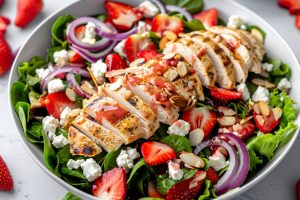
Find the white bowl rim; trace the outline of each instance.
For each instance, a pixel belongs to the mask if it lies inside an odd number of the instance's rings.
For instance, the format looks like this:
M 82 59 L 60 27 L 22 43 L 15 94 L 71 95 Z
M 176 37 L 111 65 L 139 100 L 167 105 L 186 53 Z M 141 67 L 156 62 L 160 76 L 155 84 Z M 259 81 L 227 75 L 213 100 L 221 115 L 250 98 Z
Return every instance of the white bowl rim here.
M 37 165 L 49 176 L 69 191 L 73 192 L 81 197 L 88 199 L 99 200 L 90 194 L 83 191 L 69 184 L 59 177 L 54 174 L 46 167 L 42 161 L 41 161 L 34 155 L 29 146 L 29 142 L 23 137 L 23 131 L 19 131 L 19 128 L 17 127 L 17 123 L 14 118 L 15 112 L 11 102 L 11 97 L 10 90 L 12 83 L 12 77 L 14 73 L 14 69 L 18 67 L 17 59 L 22 51 L 24 46 L 28 41 L 40 28 L 46 22 L 52 18 L 60 12 L 73 5 L 81 1 L 76 1 L 69 4 L 58 10 L 49 16 L 38 25 L 31 33 L 26 39 L 16 56 L 9 75 L 8 88 L 8 100 L 10 111 L 11 116 L 13 120 L 15 128 L 17 129 L 20 137 L 25 148 Z M 272 163 L 265 168 L 260 170 L 263 170 L 263 172 L 256 176 L 250 181 L 245 184 L 222 195 L 214 199 L 217 200 L 230 199 L 244 193 L 266 177 L 283 159 L 288 153 L 295 142 L 299 133 L 299 126 L 292 139 L 285 145 L 284 150 Z M 224 0 L 230 3 L 245 10 L 261 20 L 264 24 L 266 26 L 273 31 L 274 34 L 280 39 L 284 46 L 288 51 L 291 55 L 293 59 L 297 64 L 296 68 L 300 69 L 299 63 L 295 55 L 289 46 L 286 42 L 276 30 L 268 23 L 262 18 L 254 12 L 246 7 L 233 0 Z M 297 118 L 300 118 L 299 114 Z

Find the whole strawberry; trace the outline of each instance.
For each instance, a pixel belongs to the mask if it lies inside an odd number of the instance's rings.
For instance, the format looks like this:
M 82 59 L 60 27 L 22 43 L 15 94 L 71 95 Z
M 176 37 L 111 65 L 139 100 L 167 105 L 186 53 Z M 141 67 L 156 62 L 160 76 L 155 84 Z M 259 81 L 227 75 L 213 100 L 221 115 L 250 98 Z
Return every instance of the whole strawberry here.
M 0 191 L 9 191 L 13 189 L 13 180 L 9 171 L 6 164 L 5 163 L 2 157 L 0 155 Z
M 14 59 L 12 51 L 9 45 L 5 39 L 4 36 L 0 34 L 0 76 L 4 75 L 11 67 L 12 64 Z
M 17 11 L 17 15 L 15 21 L 15 25 L 21 28 L 23 28 L 29 24 L 32 20 L 36 18 L 36 17 L 41 11 L 43 7 L 43 1 L 41 0 L 18 0 Z
M 299 179 L 296 184 L 296 188 L 297 200 L 300 200 L 300 179 Z

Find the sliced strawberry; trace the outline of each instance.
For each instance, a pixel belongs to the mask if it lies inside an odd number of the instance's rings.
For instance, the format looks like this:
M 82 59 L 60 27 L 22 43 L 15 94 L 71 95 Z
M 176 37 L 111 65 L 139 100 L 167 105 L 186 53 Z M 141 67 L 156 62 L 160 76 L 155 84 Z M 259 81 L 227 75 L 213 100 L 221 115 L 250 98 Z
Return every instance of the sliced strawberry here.
M 203 182 L 206 177 L 206 172 L 202 171 L 198 171 L 195 175 L 190 178 L 179 182 L 169 189 L 166 196 L 166 200 L 191 200 L 195 197 L 196 197 L 199 192 L 200 192 Z
M 157 198 L 163 198 L 163 197 L 156 189 L 154 181 L 149 181 L 149 182 L 147 187 L 148 197 Z
M 66 96 L 65 92 L 58 92 L 54 93 L 48 94 L 44 100 L 41 100 L 46 107 L 47 110 L 49 114 L 58 119 L 60 118 L 60 115 L 63 110 L 67 107 L 74 109 L 76 108 L 75 102 L 70 101 L 68 97 Z
M 84 38 L 86 27 L 83 25 L 79 26 L 77 26 L 74 31 L 76 37 L 81 40 L 83 38 Z
M 18 0 L 17 11 L 17 15 L 15 21 L 15 25 L 21 28 L 23 28 L 33 20 L 41 11 L 43 7 L 43 1 L 41 0 L 25 0 L 27 1 L 22 0 Z
M 299 179 L 296 184 L 296 190 L 297 200 L 300 200 L 300 179 Z
M 212 88 L 214 89 L 210 89 L 210 96 L 214 99 L 218 101 L 226 102 L 236 100 L 241 100 L 242 98 L 242 94 L 236 91 L 232 91 L 220 88 Z
M 278 5 L 284 8 L 290 8 L 290 7 L 295 0 L 278 0 Z
M 85 63 L 85 59 L 78 54 L 77 52 L 73 51 L 71 54 L 67 53 L 69 54 L 69 58 L 68 59 L 70 63 Z
M 280 124 L 281 120 L 281 118 L 280 118 L 276 120 L 275 117 L 274 113 L 273 112 L 271 108 L 269 116 L 266 116 L 262 114 L 257 114 L 254 110 L 253 115 L 255 123 L 259 130 L 263 132 L 264 133 L 269 133 L 273 130 Z
M 0 191 L 9 191 L 13 189 L 14 183 L 13 185 L 13 180 L 8 168 L 2 157 L 0 155 Z
M 138 52 L 139 52 L 146 49 L 152 50 L 156 50 L 156 48 L 154 44 L 146 38 L 143 37 L 135 34 L 136 35 L 132 35 L 125 40 L 123 51 L 126 56 L 126 57 L 129 62 L 133 62 L 137 57 Z
M 165 31 L 171 31 L 177 34 L 183 32 L 184 26 L 183 21 L 179 18 L 174 16 L 170 16 L 166 14 L 159 14 L 155 16 L 152 21 L 152 29 L 150 29 L 154 32 L 161 34 Z
M 296 28 L 300 30 L 300 13 L 299 14 L 298 13 L 296 17 L 295 24 Z
M 5 39 L 4 36 L 0 34 L 0 76 L 4 75 L 10 68 L 14 59 L 13 53 L 9 45 Z
M 108 21 L 110 21 L 120 30 L 124 30 L 122 31 L 129 30 L 132 26 L 132 25 L 140 19 L 141 19 L 142 15 L 137 9 L 135 9 L 131 6 L 119 2 L 109 1 L 105 1 L 105 8 L 107 13 L 108 19 Z
M 165 144 L 157 142 L 151 141 L 147 142 L 144 142 L 141 147 L 141 151 L 144 158 L 147 164 L 152 166 L 160 164 L 165 163 L 170 160 L 173 160 L 176 156 L 176 154 L 174 150 L 169 146 Z
M 289 12 L 292 16 L 293 15 L 300 13 L 300 1 L 294 1 L 289 8 Z
M 143 50 L 139 52 L 138 51 L 137 58 L 144 58 L 146 62 L 150 60 L 154 59 L 161 55 L 162 54 L 157 53 L 157 51 L 155 50 L 145 49 L 147 50 Z
M 212 8 L 207 10 L 206 10 L 194 15 L 193 16 L 194 19 L 197 19 L 201 21 L 205 27 L 207 27 L 216 26 L 218 21 L 218 10 L 216 8 Z
M 128 66 L 126 62 L 120 55 L 116 53 L 111 53 L 113 54 L 110 54 L 106 57 L 105 62 L 107 66 L 108 71 L 116 70 L 119 69 L 123 69 L 128 68 Z
M 126 196 L 126 173 L 124 169 L 122 168 L 113 168 L 113 169 L 106 172 L 94 182 L 92 190 L 92 194 L 100 199 L 119 200 L 124 200 Z
M 212 168 L 211 167 L 207 169 L 206 174 L 206 178 L 211 181 L 212 184 L 214 185 L 219 181 L 220 177 L 218 173 Z
M 4 16 L 0 16 L 0 34 L 5 34 L 8 26 L 11 22 L 10 23 L 10 19 Z
M 197 128 L 198 128 L 202 129 L 204 133 L 204 139 L 205 137 L 206 139 L 213 129 L 215 125 L 217 120 L 216 115 L 213 111 L 210 111 L 204 107 L 197 107 L 199 108 L 194 108 L 187 111 L 183 113 L 182 118 L 185 121 L 189 122 L 191 131 Z

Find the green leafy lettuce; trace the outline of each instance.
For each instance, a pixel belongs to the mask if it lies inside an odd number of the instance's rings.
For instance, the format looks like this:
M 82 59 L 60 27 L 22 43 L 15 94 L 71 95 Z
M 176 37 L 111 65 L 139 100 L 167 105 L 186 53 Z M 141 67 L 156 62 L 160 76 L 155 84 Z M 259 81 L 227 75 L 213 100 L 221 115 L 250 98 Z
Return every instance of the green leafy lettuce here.
M 210 195 L 210 193 L 209 189 L 211 185 L 211 180 L 210 182 L 207 178 L 204 183 L 205 187 L 203 192 L 198 198 L 198 200 L 202 200 L 209 199 Z

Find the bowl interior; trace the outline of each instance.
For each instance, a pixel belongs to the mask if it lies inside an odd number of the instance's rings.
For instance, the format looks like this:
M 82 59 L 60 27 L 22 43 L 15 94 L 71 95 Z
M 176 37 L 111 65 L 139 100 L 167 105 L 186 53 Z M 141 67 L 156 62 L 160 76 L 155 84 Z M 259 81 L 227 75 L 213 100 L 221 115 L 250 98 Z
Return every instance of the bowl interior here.
M 58 16 L 69 14 L 75 16 L 84 16 L 102 13 L 104 12 L 103 1 L 101 0 L 87 0 L 76 2 L 62 9 L 48 18 L 34 30 L 20 50 L 16 58 L 11 71 L 9 83 L 9 89 L 13 82 L 18 81 L 18 76 L 17 67 L 19 63 L 29 60 L 33 56 L 46 56 L 46 52 L 45 50 L 51 46 L 51 27 L 53 23 Z M 285 42 L 274 29 L 258 16 L 247 9 L 232 1 L 228 0 L 221 1 L 217 0 L 205 1 L 205 7 L 215 7 L 219 9 L 221 18 L 225 20 L 230 16 L 234 14 L 241 16 L 247 23 L 258 25 L 267 32 L 267 37 L 265 43 L 266 50 L 269 56 L 276 56 L 282 59 L 283 61 L 291 66 L 293 73 L 291 81 L 293 86 L 290 94 L 296 102 L 300 102 L 300 95 L 295 91 L 300 91 L 300 84 L 296 84 L 295 74 L 300 74 L 299 65 L 295 56 L 291 50 Z M 79 190 L 63 181 L 50 172 L 43 163 L 43 155 L 41 150 L 34 145 L 26 141 L 24 137 L 22 128 L 11 104 L 9 103 L 10 109 L 16 126 L 23 142 L 33 158 L 43 170 L 59 183 L 72 192 L 84 199 L 97 199 L 92 196 Z M 297 137 L 298 131 L 287 145 L 279 148 L 276 154 L 272 160 L 243 186 L 219 197 L 216 199 L 229 199 L 244 192 L 261 180 L 265 176 L 281 161 L 288 152 Z M 129 3 L 133 5 L 137 5 L 143 0 L 133 0 Z M 296 123 L 298 124 L 300 120 L 298 116 Z M 124 0 L 120 0 L 120 2 L 127 2 Z

